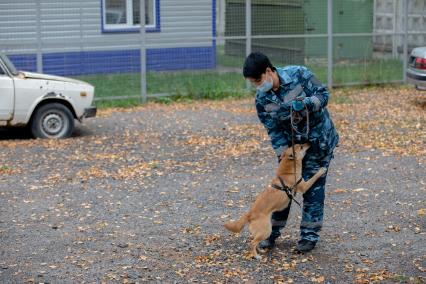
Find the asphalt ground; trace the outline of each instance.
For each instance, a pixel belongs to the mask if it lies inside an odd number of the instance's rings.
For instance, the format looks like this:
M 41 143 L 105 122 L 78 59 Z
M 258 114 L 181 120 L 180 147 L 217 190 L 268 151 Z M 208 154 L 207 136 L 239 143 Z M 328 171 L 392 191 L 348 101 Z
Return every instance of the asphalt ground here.
M 329 107 L 342 139 L 330 168 L 327 181 L 325 217 L 321 240 L 312 252 L 298 255 L 294 250 L 299 235 L 300 209 L 293 204 L 289 221 L 276 247 L 259 261 L 248 258 L 249 236 L 246 228 L 240 235 L 232 235 L 221 226 L 227 220 L 237 218 L 248 209 L 255 197 L 272 179 L 277 163 L 266 134 L 256 116 L 252 99 L 174 103 L 169 105 L 151 104 L 131 109 L 112 109 L 100 111 L 99 116 L 78 126 L 73 137 L 65 140 L 48 140 L 30 139 L 24 129 L 0 130 L 0 283 L 105 283 L 186 282 L 313 283 L 424 283 L 426 278 L 426 241 L 425 96 L 410 89 L 379 88 L 337 92 Z M 397 105 L 387 107 L 393 100 Z

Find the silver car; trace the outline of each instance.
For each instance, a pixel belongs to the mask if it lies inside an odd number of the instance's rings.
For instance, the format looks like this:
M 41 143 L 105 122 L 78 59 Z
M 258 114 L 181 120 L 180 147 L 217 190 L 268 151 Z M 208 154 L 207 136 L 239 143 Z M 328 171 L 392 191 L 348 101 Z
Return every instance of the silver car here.
M 407 78 L 408 82 L 414 84 L 417 89 L 426 90 L 426 47 L 419 47 L 413 49 L 410 56 L 408 64 L 407 74 Z

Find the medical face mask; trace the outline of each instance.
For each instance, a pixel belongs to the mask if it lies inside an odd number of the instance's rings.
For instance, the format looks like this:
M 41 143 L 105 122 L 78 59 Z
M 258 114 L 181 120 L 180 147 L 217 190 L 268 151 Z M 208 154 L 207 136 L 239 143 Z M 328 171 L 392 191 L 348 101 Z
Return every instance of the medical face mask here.
M 265 93 L 271 90 L 273 86 L 272 78 L 271 77 L 267 75 L 267 77 L 260 86 L 257 87 L 257 89 L 259 92 L 263 92 Z M 269 77 L 271 80 L 270 82 L 268 79 Z

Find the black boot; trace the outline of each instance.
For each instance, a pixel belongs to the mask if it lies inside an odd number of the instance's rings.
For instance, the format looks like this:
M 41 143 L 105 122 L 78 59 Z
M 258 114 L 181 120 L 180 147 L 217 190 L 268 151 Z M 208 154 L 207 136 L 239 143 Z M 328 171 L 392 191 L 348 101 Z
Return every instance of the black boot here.
M 275 242 L 276 238 L 271 236 L 270 237 L 260 242 L 258 246 L 261 249 L 271 249 L 275 246 Z
M 266 239 L 260 242 L 258 246 L 261 249 L 271 249 L 275 246 L 275 242 L 277 238 L 281 235 L 280 230 L 283 227 L 277 226 L 272 226 L 272 231 L 270 236 Z
M 302 253 L 308 252 L 315 248 L 316 242 L 303 239 L 302 239 L 298 241 L 297 246 L 296 248 L 297 252 Z

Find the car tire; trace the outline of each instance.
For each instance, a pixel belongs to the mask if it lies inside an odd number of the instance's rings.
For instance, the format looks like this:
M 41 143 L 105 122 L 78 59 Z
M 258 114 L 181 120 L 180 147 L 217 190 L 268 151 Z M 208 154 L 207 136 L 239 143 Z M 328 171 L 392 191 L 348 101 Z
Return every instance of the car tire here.
M 58 103 L 48 103 L 38 108 L 34 114 L 30 126 L 32 135 L 37 138 L 53 138 L 57 139 L 62 138 L 66 138 L 70 137 L 74 129 L 74 117 L 69 108 L 62 104 Z

